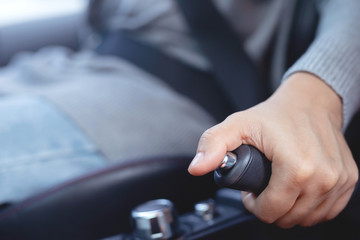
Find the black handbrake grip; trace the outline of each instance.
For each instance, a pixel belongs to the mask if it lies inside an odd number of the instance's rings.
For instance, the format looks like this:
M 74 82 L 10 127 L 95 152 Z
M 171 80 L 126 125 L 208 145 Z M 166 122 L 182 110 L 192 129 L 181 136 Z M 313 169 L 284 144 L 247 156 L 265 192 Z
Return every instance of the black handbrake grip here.
M 271 174 L 271 162 L 266 158 L 264 154 L 254 147 L 249 145 L 242 145 L 232 152 L 228 152 L 228 153 L 221 164 L 214 172 L 214 179 L 217 185 L 224 187 L 246 191 L 254 193 L 258 195 L 263 191 L 268 184 Z

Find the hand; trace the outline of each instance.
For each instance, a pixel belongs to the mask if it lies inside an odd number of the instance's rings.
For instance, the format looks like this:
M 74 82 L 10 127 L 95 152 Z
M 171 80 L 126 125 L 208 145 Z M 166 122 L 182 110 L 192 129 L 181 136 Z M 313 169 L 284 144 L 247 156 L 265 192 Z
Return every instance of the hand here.
M 342 211 L 348 202 L 354 190 L 355 185 L 358 179 L 358 169 L 341 131 L 342 123 L 342 105 L 340 97 L 327 85 L 320 79 L 308 73 L 296 73 L 291 76 L 268 100 L 247 110 L 230 115 L 225 121 L 207 130 L 202 136 L 199 142 L 197 154 L 189 168 L 189 172 L 194 175 L 202 175 L 214 170 L 221 162 L 227 151 L 231 151 L 243 144 L 253 145 L 265 154 L 272 163 L 272 174 L 268 186 L 259 196 L 249 193 L 243 192 L 243 202 L 246 208 L 261 220 L 267 223 L 275 223 L 282 228 L 289 228 L 298 224 L 304 226 L 311 226 L 320 222 L 332 219 Z

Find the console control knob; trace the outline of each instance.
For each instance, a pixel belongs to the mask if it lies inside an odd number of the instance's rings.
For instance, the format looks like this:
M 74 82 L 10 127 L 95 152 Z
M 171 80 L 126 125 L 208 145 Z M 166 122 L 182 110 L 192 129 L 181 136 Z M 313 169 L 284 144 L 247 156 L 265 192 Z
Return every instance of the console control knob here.
M 239 190 L 252 192 L 258 195 L 263 191 L 268 184 L 271 174 L 271 162 L 266 158 L 264 154 L 254 147 L 249 145 L 242 145 L 233 151 L 228 153 L 221 164 L 214 172 L 214 180 L 219 186 L 231 188 Z
M 177 216 L 175 212 L 173 204 L 171 201 L 164 199 L 155 200 L 149 201 L 138 206 L 134 209 L 131 214 L 134 224 L 134 234 L 141 239 L 159 239 L 164 240 L 169 239 L 175 236 L 177 231 Z
M 214 200 L 210 199 L 209 200 L 203 201 L 200 202 L 195 204 L 195 214 L 203 218 L 203 220 L 207 221 L 211 221 L 215 216 L 216 211 L 215 202 Z

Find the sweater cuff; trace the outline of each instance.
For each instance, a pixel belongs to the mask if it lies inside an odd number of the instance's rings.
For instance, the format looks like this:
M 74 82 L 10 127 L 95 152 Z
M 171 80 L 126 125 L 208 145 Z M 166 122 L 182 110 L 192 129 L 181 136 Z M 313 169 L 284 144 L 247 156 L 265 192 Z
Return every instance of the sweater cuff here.
M 342 99 L 343 113 L 343 131 L 345 131 L 353 116 L 359 108 L 360 104 L 360 53 L 360 44 L 353 41 L 359 41 L 355 39 L 346 39 L 339 37 L 334 37 L 323 35 L 315 40 L 308 50 L 306 52 L 284 75 L 283 80 L 284 81 L 291 75 L 297 72 L 308 72 L 315 75 L 327 83 Z

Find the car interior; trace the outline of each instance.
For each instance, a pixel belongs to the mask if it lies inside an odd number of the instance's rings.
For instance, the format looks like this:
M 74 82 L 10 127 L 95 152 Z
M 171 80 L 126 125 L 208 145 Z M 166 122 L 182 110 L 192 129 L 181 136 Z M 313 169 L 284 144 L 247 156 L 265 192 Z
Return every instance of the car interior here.
M 219 184 L 226 187 L 219 187 L 214 180 L 214 173 L 201 177 L 193 177 L 187 172 L 187 168 L 192 159 L 192 156 L 153 158 L 112 164 L 105 168 L 88 173 L 49 189 L 19 202 L 7 203 L 0 206 L 0 239 L 148 239 L 293 239 L 293 235 L 300 239 L 354 239 L 356 226 L 360 216 L 352 215 L 355 210 L 344 211 L 343 215 L 333 221 L 308 228 L 297 227 L 287 230 L 263 223 L 245 209 L 241 202 L 241 192 L 235 189 L 245 189 L 249 185 L 230 188 L 227 183 Z M 3 3 L 5 7 L 0 9 L 0 66 L 6 66 L 16 54 L 26 51 L 36 51 L 42 47 L 54 45 L 65 46 L 75 51 L 82 48 L 77 36 L 86 30 L 83 24 L 84 19 L 90 19 L 96 28 L 96 8 L 101 7 L 98 1 L 54 1 L 47 7 L 40 1 L 38 8 L 32 15 L 27 9 L 23 1 L 10 1 Z M 292 22 L 293 29 L 284 46 L 272 50 L 268 55 L 274 64 L 264 71 L 268 77 L 281 75 L 308 47 L 314 37 L 316 31 L 317 13 L 312 1 L 298 1 L 295 17 Z M 359 143 L 359 135 L 351 129 L 356 129 L 357 115 L 347 131 L 346 136 L 355 158 L 359 161 L 360 153 L 356 149 Z M 156 71 L 146 63 L 139 62 L 151 49 L 136 52 L 130 51 L 123 57 L 152 71 Z M 215 100 L 219 106 L 213 115 L 222 116 L 232 110 L 225 108 L 226 104 Z M 100 54 L 114 54 L 111 49 L 99 49 Z M 206 98 L 194 99 L 206 107 Z M 257 177 L 259 169 L 249 175 L 250 180 Z M 127 39 L 121 39 L 127 44 L 137 44 Z M 343 228 L 349 238 L 343 238 L 344 231 L 335 231 Z M 353 196 L 354 202 L 359 197 Z M 188 91 L 184 95 L 192 95 Z M 1 13 L 7 11 L 7 16 Z M 156 55 L 160 60 L 162 55 Z M 157 218 L 156 224 L 152 219 Z

